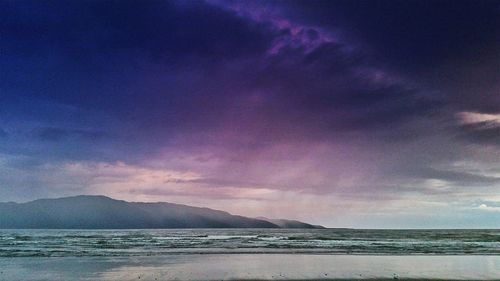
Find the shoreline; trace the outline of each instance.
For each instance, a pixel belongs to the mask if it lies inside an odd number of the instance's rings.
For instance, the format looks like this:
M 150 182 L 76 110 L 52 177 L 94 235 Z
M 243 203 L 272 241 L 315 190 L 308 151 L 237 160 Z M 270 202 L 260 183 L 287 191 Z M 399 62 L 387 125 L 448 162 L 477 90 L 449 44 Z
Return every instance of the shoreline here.
M 36 255 L 30 256 L 2 256 L 0 253 L 0 259 L 29 258 L 131 258 L 152 257 L 175 256 L 188 256 L 193 255 L 193 256 L 216 255 L 307 255 L 330 256 L 348 256 L 393 257 L 448 257 L 475 256 L 496 257 L 500 256 L 500 253 L 496 254 L 492 253 L 442 253 L 411 253 L 405 254 L 395 253 L 397 254 L 389 253 L 366 253 L 362 252 L 358 253 L 354 253 L 311 251 L 233 251 L 229 251 L 226 250 L 222 251 L 177 251 L 146 254 L 141 253 L 136 255 L 131 254 L 123 255 L 79 255 L 57 256 L 58 255 L 47 256 Z

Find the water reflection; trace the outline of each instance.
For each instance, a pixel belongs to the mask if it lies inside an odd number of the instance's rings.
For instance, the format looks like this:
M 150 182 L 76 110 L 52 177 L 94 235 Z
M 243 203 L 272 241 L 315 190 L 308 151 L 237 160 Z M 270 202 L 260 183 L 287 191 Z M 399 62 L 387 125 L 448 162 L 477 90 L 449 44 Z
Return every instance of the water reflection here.
M 0 259 L 0 280 L 193 280 L 247 280 L 264 279 L 269 280 L 278 279 L 282 280 L 293 279 L 309 280 L 314 279 L 355 279 L 378 278 L 391 279 L 395 277 L 401 279 L 409 278 L 428 279 L 493 280 L 500 276 L 500 256 L 384 256 L 342 255 L 264 254 L 223 254 L 213 255 L 209 254 L 199 255 L 188 254 L 147 257 L 109 257 L 7 258 Z

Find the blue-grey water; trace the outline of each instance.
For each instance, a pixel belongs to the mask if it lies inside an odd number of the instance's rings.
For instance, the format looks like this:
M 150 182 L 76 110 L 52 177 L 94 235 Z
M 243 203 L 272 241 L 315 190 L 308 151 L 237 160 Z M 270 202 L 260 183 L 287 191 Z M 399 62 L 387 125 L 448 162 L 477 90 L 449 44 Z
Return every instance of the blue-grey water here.
M 204 253 L 208 254 L 255 253 L 306 253 L 378 255 L 500 255 L 500 230 L 365 230 L 343 229 L 185 229 L 181 230 L 164 229 L 156 230 L 0 230 L 0 257 L 76 257 L 149 256 L 169 254 L 181 254 Z

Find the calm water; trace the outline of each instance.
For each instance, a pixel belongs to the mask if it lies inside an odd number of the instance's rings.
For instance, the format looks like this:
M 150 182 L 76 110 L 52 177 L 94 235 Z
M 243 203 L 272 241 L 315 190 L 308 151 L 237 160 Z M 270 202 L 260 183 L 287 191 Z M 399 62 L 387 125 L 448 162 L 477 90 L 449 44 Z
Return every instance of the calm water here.
M 438 255 L 500 255 L 500 230 L 363 230 L 341 229 L 316 229 L 312 230 L 298 229 L 189 229 L 187 230 L 0 230 L 0 257 L 105 257 L 150 256 L 154 255 L 202 253 L 210 254 L 243 253 L 309 253 L 389 255 L 417 255 L 421 254 Z

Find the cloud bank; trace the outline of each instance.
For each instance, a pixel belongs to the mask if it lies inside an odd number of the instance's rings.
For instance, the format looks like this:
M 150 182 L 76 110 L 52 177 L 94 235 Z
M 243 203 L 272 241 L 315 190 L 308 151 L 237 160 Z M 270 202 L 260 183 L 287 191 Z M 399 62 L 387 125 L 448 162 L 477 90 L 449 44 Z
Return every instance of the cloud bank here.
M 416 0 L 404 3 L 357 1 L 266 1 L 146 2 L 128 1 L 52 2 L 20 1 L 0 3 L 0 31 L 3 35 L 0 56 L 0 196 L 6 200 L 24 201 L 37 198 L 79 194 L 103 194 L 134 201 L 168 201 L 213 207 L 245 215 L 288 217 L 334 226 L 379 227 L 491 227 L 499 223 L 488 207 L 500 202 L 500 118 L 498 73 L 498 7 L 494 1 L 444 1 L 427 6 Z

